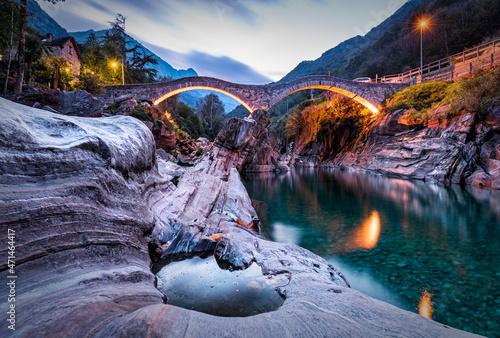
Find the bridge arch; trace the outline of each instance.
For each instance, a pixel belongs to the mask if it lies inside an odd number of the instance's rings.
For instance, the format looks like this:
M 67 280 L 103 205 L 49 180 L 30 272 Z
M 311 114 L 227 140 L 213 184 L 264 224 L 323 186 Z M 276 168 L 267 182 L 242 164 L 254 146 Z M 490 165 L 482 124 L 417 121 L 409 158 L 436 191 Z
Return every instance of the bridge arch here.
M 103 96 L 104 102 L 109 103 L 118 97 L 124 95 L 131 95 L 138 99 L 150 99 L 155 105 L 172 96 L 186 91 L 203 89 L 222 93 L 234 99 L 241 104 L 251 113 L 255 110 L 261 108 L 268 110 L 283 98 L 295 92 L 307 89 L 322 89 L 339 93 L 353 99 L 369 109 L 375 114 L 380 113 L 378 108 L 386 97 L 408 86 L 408 84 L 390 83 L 361 83 L 329 76 L 309 76 L 283 83 L 278 83 L 263 85 L 251 85 L 239 84 L 213 78 L 200 76 L 176 79 L 171 81 L 147 84 L 137 84 L 117 86 L 106 86 L 107 92 Z
M 173 90 L 163 95 L 157 99 L 153 101 L 153 105 L 157 105 L 161 102 L 171 97 L 186 91 L 199 90 L 208 90 L 213 91 L 224 94 L 232 98 L 238 102 L 246 108 L 250 113 L 253 112 L 252 108 L 243 100 L 237 96 L 227 91 L 218 88 L 206 86 L 189 86 Z
M 308 85 L 301 88 L 293 90 L 287 93 L 286 93 L 275 102 L 273 104 L 269 109 L 276 104 L 286 97 L 292 94 L 303 90 L 314 89 L 318 89 L 325 90 L 341 94 L 347 97 L 356 101 L 367 108 L 376 116 L 380 111 L 375 105 L 364 98 L 356 94 L 344 89 L 332 86 L 324 85 Z

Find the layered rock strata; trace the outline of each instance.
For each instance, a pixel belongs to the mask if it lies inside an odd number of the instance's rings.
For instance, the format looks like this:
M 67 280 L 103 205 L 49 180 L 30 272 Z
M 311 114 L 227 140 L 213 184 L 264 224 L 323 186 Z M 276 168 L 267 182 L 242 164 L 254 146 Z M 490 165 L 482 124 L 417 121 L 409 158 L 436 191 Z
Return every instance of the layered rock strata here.
M 403 110 L 387 114 L 358 139 L 355 145 L 351 149 L 346 149 L 332 160 L 324 161 L 323 166 L 337 166 L 353 168 L 359 170 L 380 173 L 390 177 L 405 178 L 423 180 L 427 182 L 435 182 L 468 185 L 500 189 L 500 106 L 482 119 L 476 114 L 464 113 L 450 123 L 444 119 L 432 119 L 425 125 L 407 123 Z
M 8 276 L 15 274 L 15 323 L 15 331 L 8 328 L 7 302 L 2 303 L 0 335 L 23 337 L 124 337 L 147 336 L 191 337 L 222 336 L 226 337 L 303 336 L 428 336 L 457 337 L 469 335 L 371 298 L 349 288 L 341 274 L 323 259 L 295 245 L 268 242 L 245 227 L 256 215 L 234 169 L 241 157 L 240 153 L 215 146 L 193 170 L 184 174 L 176 186 L 169 172 L 170 166 L 156 159 L 153 136 L 142 122 L 126 116 L 92 119 L 63 116 L 19 105 L 0 99 L 0 223 L 4 233 L 9 229 L 15 231 L 15 267 L 9 272 L 6 258 L 0 261 L 0 295 L 8 296 L 10 289 L 6 282 Z M 163 238 L 173 241 L 164 250 L 187 251 L 215 245 L 217 256 L 238 268 L 252 263 L 260 265 L 264 274 L 286 274 L 290 282 L 278 291 L 287 299 L 277 311 L 246 318 L 217 317 L 164 304 L 167 298 L 155 288 L 148 247 L 148 237 Z M 222 231 L 216 243 L 207 237 Z M 0 248 L 1 257 L 8 257 L 5 245 Z M 195 231 L 200 242 L 193 241 Z

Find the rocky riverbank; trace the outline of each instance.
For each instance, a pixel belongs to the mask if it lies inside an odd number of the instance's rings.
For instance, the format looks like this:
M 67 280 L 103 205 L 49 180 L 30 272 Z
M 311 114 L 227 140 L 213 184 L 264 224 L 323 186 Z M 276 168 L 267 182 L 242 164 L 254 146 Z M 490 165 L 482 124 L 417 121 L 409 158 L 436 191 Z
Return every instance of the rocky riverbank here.
M 291 165 L 299 166 L 326 167 L 339 167 L 345 169 L 382 174 L 388 177 L 422 180 L 428 182 L 466 185 L 500 189 L 500 106 L 495 107 L 484 118 L 478 114 L 464 113 L 450 121 L 443 116 L 449 106 L 445 106 L 431 113 L 434 117 L 427 121 L 412 121 L 408 118 L 410 111 L 400 110 L 387 113 L 376 120 L 351 144 L 332 156 L 324 146 L 316 141 L 311 142 L 301 149 L 290 148 L 281 158 Z
M 77 337 L 151 336 L 194 337 L 212 335 L 232 337 L 295 336 L 428 336 L 457 337 L 470 335 L 373 299 L 350 288 L 341 273 L 321 258 L 295 245 L 270 242 L 260 237 L 258 231 L 259 221 L 239 177 L 238 170 L 256 168 L 261 171 L 280 167 L 260 147 L 266 144 L 266 121 L 261 111 L 244 120 L 230 120 L 215 142 L 195 167 L 188 171 L 156 157 L 154 137 L 144 123 L 130 117 L 84 118 L 65 116 L 16 104 L 0 98 L 0 223 L 6 234 L 8 228 L 15 232 L 15 267 L 10 272 L 6 259 L 0 263 L 0 276 L 4 281 L 14 273 L 17 277 L 14 299 L 15 313 L 13 318 L 4 306 L 0 319 L 4 324 L 11 318 L 16 331 L 0 325 L 0 335 L 25 337 L 40 336 L 60 337 L 70 335 Z M 244 268 L 253 263 L 260 267 L 264 275 L 284 275 L 290 282 L 277 290 L 285 299 L 284 305 L 275 311 L 246 318 L 217 317 L 168 305 L 168 298 L 156 289 L 148 243 L 153 243 L 154 256 L 189 252 L 214 251 L 217 258 L 235 268 Z M 0 287 L 0 293 L 7 296 L 11 290 L 4 282 Z M 7 257 L 7 246 L 0 248 L 3 257 Z

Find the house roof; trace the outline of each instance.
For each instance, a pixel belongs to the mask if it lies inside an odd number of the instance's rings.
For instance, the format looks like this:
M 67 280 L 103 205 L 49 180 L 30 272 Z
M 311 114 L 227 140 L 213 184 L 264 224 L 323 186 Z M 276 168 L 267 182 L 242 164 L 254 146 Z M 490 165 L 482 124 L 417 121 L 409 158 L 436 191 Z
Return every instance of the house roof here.
M 52 46 L 57 46 L 62 47 L 70 40 L 81 62 L 82 58 L 82 57 L 80 52 L 76 41 L 74 37 L 70 36 L 53 36 L 51 40 L 49 41 L 44 37 L 45 38 L 41 41 L 48 44 Z

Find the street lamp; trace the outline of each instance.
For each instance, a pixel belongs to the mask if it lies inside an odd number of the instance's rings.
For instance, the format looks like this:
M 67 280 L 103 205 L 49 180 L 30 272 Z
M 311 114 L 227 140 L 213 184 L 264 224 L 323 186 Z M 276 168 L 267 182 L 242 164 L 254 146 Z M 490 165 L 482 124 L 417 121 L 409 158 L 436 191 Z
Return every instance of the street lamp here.
M 419 22 L 421 39 L 421 65 L 420 69 L 421 81 L 422 83 L 423 71 L 423 30 L 428 27 L 429 23 L 429 19 L 425 18 L 421 18 Z
M 124 69 L 123 60 L 122 58 L 121 67 L 121 73 L 122 85 L 124 85 Z M 118 64 L 116 61 L 112 61 L 111 64 L 112 67 L 115 68 L 119 65 Z

